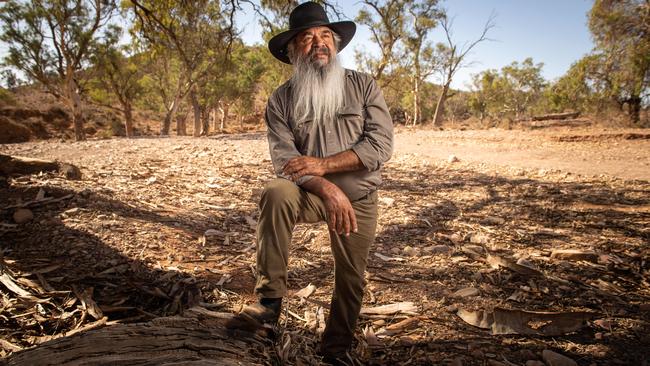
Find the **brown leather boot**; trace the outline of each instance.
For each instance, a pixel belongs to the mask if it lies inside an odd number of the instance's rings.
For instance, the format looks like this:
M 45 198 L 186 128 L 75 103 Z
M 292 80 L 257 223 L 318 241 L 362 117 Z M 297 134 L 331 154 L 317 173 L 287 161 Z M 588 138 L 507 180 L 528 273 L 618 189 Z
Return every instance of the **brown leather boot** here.
M 252 322 L 259 324 L 266 324 L 275 325 L 278 321 L 280 315 L 282 302 L 282 298 L 262 298 L 256 303 L 244 307 L 240 314 L 242 317 Z

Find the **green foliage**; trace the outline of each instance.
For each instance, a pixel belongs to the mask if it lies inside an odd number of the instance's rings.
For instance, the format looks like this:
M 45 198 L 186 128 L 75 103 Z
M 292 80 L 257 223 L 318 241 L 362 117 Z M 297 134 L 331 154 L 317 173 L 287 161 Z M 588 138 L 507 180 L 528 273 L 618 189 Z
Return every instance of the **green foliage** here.
M 596 44 L 596 52 L 602 55 L 602 68 L 607 72 L 602 81 L 607 83 L 606 94 L 621 105 L 628 104 L 630 117 L 633 122 L 638 122 L 642 103 L 649 104 L 650 92 L 650 3 L 646 0 L 596 0 L 589 14 L 589 26 Z
M 532 58 L 527 58 L 522 63 L 514 62 L 498 71 L 494 70 L 487 70 L 473 77 L 473 84 L 474 92 L 468 100 L 469 106 L 472 113 L 482 119 L 486 117 L 499 118 L 507 117 L 516 119 L 539 110 L 538 104 L 542 99 L 543 93 L 546 83 L 541 74 L 543 63 L 534 64 Z

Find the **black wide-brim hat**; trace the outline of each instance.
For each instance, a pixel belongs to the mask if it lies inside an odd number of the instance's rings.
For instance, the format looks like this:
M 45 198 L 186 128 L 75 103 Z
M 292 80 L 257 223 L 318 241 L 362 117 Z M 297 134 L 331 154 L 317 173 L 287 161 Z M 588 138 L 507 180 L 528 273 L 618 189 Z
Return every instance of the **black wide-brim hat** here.
M 290 25 L 289 30 L 285 31 L 274 36 L 268 43 L 268 47 L 273 56 L 279 60 L 287 64 L 291 64 L 288 55 L 287 46 L 294 37 L 301 32 L 312 27 L 325 26 L 331 29 L 340 36 L 341 40 L 338 49 L 339 53 L 351 41 L 356 31 L 356 27 L 355 23 L 351 21 L 331 22 L 322 6 L 313 2 L 306 2 L 296 7 L 291 13 L 289 20 Z

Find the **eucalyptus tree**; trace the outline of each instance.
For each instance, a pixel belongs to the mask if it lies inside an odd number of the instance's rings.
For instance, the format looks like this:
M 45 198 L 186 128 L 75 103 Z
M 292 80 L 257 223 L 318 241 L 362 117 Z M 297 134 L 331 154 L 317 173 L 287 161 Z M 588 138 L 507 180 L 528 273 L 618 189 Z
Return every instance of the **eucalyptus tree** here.
M 631 122 L 639 123 L 641 109 L 644 102 L 648 105 L 650 96 L 650 0 L 596 0 L 589 14 L 589 26 L 596 45 L 595 54 L 601 54 L 605 63 L 602 68 L 608 70 L 607 75 L 611 83 L 608 93 L 620 106 L 627 105 Z
M 386 70 L 390 70 L 391 66 L 398 67 L 399 61 L 399 56 L 398 47 L 405 34 L 406 12 L 414 0 L 364 0 L 360 2 L 364 5 L 357 15 L 356 20 L 359 24 L 367 26 L 371 33 L 371 40 L 379 50 L 379 55 L 375 56 L 367 52 L 357 51 L 355 55 L 357 65 L 363 70 L 369 73 L 385 87 L 392 80 L 384 78 Z
M 144 75 L 144 63 L 145 55 L 134 51 L 134 44 L 119 45 L 118 41 L 122 31 L 119 27 L 111 26 L 111 31 L 106 33 L 102 40 L 97 42 L 91 57 L 92 64 L 91 71 L 95 76 L 92 80 L 90 91 L 91 98 L 97 103 L 120 112 L 124 115 L 126 137 L 132 137 L 134 132 L 133 119 L 134 102 L 143 94 L 144 89 L 140 81 Z
M 47 91 L 63 102 L 72 116 L 76 140 L 85 140 L 83 103 L 82 96 L 83 85 L 89 75 L 83 69 L 88 66 L 90 54 L 98 35 L 111 19 L 115 12 L 116 4 L 111 0 L 76 0 L 72 1 L 60 0 L 23 1 L 7 0 L 0 7 L 0 22 L 2 26 L 0 39 L 8 45 L 8 51 L 3 63 L 19 70 L 32 81 L 42 84 Z
M 409 20 L 407 28 L 410 30 L 404 38 L 405 50 L 412 76 L 413 112 L 413 125 L 420 123 L 421 116 L 420 103 L 421 87 L 422 83 L 434 73 L 439 63 L 437 56 L 429 38 L 431 31 L 436 28 L 439 19 L 443 17 L 444 13 L 438 6 L 438 0 L 423 0 L 413 2 L 408 9 L 408 16 Z
M 440 56 L 440 60 L 441 66 L 439 71 L 442 88 L 438 97 L 433 121 L 435 126 L 441 124 L 444 113 L 446 100 L 449 97 L 450 87 L 454 77 L 459 70 L 469 65 L 466 58 L 471 50 L 479 44 L 489 39 L 487 36 L 488 32 L 495 26 L 493 14 L 491 15 L 484 25 L 481 35 L 475 40 L 469 43 L 462 45 L 452 39 L 452 21 L 446 16 L 442 17 L 441 24 L 444 31 L 446 39 L 446 43 L 439 43 L 437 47 L 437 51 Z
M 135 14 L 134 33 L 140 36 L 149 47 L 168 49 L 181 66 L 178 81 L 173 91 L 171 100 L 161 127 L 160 135 L 168 135 L 172 120 L 182 100 L 188 95 L 194 114 L 194 135 L 199 136 L 201 128 L 201 115 L 198 94 L 199 82 L 204 78 L 217 76 L 208 74 L 215 64 L 224 62 L 229 56 L 232 43 L 236 36 L 234 25 L 234 16 L 236 8 L 233 2 L 226 2 L 222 5 L 219 1 L 209 0 L 181 1 L 167 0 L 129 0 L 125 5 Z

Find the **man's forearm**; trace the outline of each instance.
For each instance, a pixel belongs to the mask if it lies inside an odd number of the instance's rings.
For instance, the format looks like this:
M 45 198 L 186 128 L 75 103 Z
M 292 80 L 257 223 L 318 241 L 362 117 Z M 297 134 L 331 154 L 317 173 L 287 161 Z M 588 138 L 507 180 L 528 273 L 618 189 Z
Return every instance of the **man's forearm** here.
M 325 178 L 319 176 L 315 176 L 307 181 L 301 184 L 301 187 L 307 191 L 316 195 L 322 199 L 327 199 L 325 198 L 332 194 L 332 190 L 339 188 L 331 182 Z
M 343 172 L 355 171 L 360 170 L 365 168 L 362 162 L 356 153 L 351 150 L 347 150 L 342 152 L 328 157 L 323 159 L 323 163 L 327 174 Z

